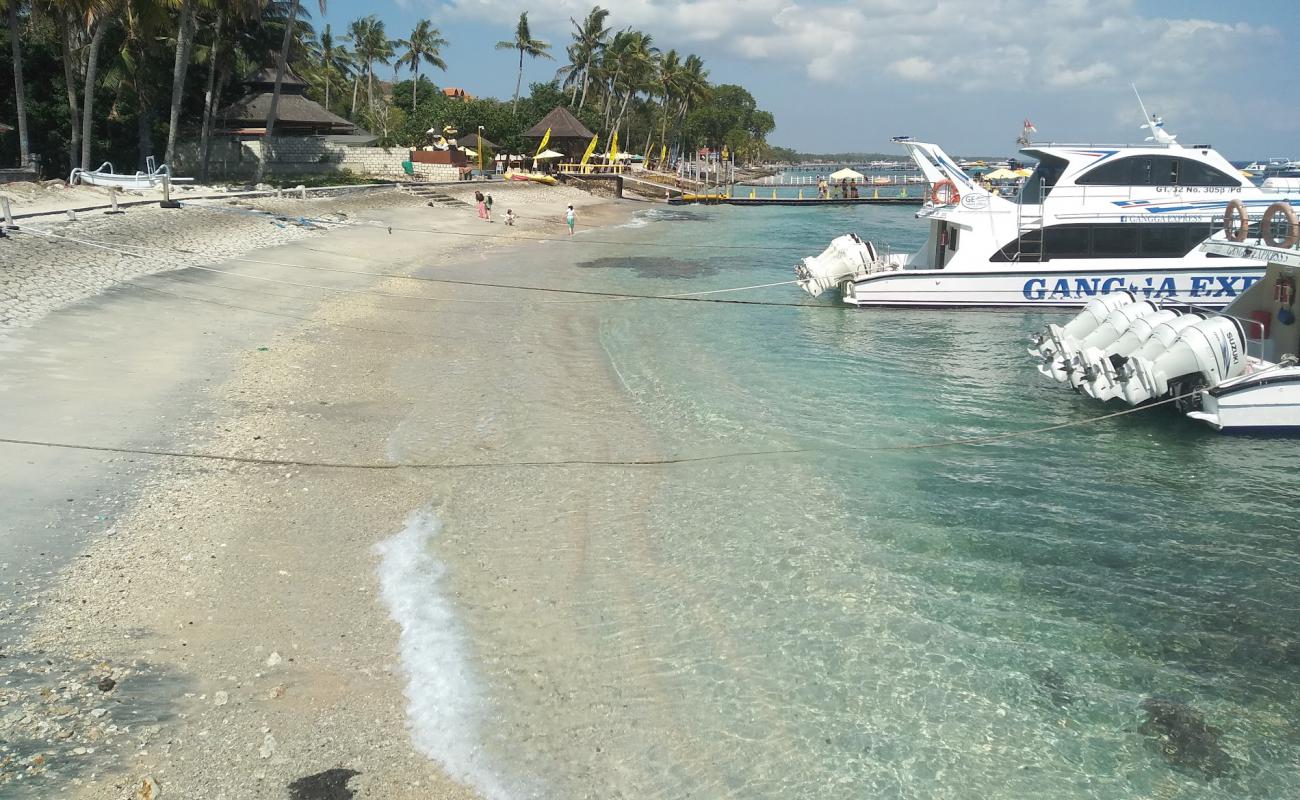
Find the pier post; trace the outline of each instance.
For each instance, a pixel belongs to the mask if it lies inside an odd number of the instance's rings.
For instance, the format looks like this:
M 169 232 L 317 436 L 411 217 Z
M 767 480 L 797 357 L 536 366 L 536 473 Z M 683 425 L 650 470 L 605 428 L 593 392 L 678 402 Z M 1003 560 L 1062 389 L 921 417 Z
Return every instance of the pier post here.
M 118 187 L 110 187 L 109 190 L 111 209 L 103 213 L 109 215 L 116 215 L 124 213 L 119 209 L 118 202 Z
M 66 213 L 69 221 L 71 222 L 75 222 L 77 218 L 76 219 L 76 214 L 74 209 L 67 209 Z
M 180 203 L 171 199 L 170 194 L 170 177 L 165 171 L 162 177 L 163 199 L 160 203 L 161 208 L 175 209 L 180 208 Z
M 0 212 L 2 212 L 4 221 L 4 227 L 8 229 L 16 229 L 11 213 L 10 202 L 7 196 L 0 196 Z
M 304 184 L 297 187 L 300 191 L 300 195 L 302 200 L 307 200 L 307 190 Z

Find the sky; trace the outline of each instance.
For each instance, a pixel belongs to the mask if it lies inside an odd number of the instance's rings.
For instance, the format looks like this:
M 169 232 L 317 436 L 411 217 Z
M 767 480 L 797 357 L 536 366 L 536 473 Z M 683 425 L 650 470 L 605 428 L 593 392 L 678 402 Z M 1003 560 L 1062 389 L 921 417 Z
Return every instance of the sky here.
M 1130 84 L 1136 84 L 1149 111 L 1161 115 L 1182 144 L 1210 143 L 1228 158 L 1300 157 L 1300 106 L 1291 99 L 1295 36 L 1300 33 L 1300 2 L 1285 0 L 719 0 L 602 0 L 614 28 L 632 26 L 652 34 L 658 47 L 701 54 L 715 83 L 740 83 L 777 119 L 768 142 L 806 152 L 893 152 L 890 136 L 907 135 L 938 143 L 954 155 L 1012 155 L 1024 119 L 1032 120 L 1042 141 L 1103 143 L 1141 142 L 1142 116 Z M 390 38 L 406 36 L 419 18 L 429 19 L 451 43 L 443 52 L 449 70 L 429 75 L 439 86 L 458 86 L 477 96 L 510 97 L 514 90 L 518 54 L 493 49 L 496 42 L 511 37 L 519 12 L 527 9 L 534 36 L 550 42 L 558 61 L 530 60 L 525 64 L 524 84 L 551 79 L 562 62 L 574 19 L 584 17 L 594 0 L 329 0 L 327 15 L 314 14 L 316 26 L 331 22 L 337 37 L 354 18 L 374 13 L 385 20 Z M 318 13 L 315 1 L 303 5 Z

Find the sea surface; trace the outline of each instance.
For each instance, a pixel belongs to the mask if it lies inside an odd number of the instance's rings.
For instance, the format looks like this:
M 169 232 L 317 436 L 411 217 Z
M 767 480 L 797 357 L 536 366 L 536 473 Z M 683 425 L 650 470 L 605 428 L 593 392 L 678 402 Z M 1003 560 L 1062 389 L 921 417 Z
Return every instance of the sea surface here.
M 445 571 L 470 568 L 439 549 L 438 522 L 425 510 L 389 547 L 426 547 L 441 561 L 403 585 L 384 586 L 408 611 L 425 597 L 426 648 L 436 670 L 407 668 L 414 683 L 454 672 L 478 703 L 468 711 L 441 682 L 451 714 L 424 703 L 426 751 L 491 796 L 733 798 L 1282 798 L 1300 797 L 1300 541 L 1295 440 L 1218 435 L 1163 408 L 1041 434 L 1032 430 L 1114 411 L 1040 378 L 1026 352 L 1027 336 L 1068 313 L 855 310 L 810 300 L 791 284 L 710 296 L 805 306 L 626 301 L 600 306 L 600 342 L 637 417 L 671 456 L 798 449 L 798 454 L 722 459 L 709 467 L 664 470 L 655 495 L 638 511 L 657 568 L 631 578 L 617 600 L 601 594 L 583 650 L 553 654 L 577 671 L 596 668 L 593 698 L 638 683 L 631 664 L 654 664 L 655 708 L 641 710 L 629 699 L 625 732 L 596 755 L 567 712 L 515 739 L 511 709 L 524 705 L 508 653 L 486 652 L 445 590 Z M 651 208 L 622 228 L 582 234 L 611 244 L 570 248 L 558 257 L 586 289 L 667 295 L 787 281 L 794 263 L 849 230 L 900 251 L 920 246 L 925 230 L 909 208 L 741 208 Z M 987 446 L 915 447 L 945 440 L 1022 433 Z M 438 626 L 456 631 L 440 649 Z

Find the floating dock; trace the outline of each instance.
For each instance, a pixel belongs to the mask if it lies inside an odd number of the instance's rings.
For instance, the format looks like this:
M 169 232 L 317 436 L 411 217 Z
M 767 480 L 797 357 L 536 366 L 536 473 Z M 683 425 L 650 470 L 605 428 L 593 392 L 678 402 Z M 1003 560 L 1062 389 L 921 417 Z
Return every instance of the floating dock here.
M 669 203 L 674 205 L 699 203 L 704 204 L 724 204 L 742 206 L 804 206 L 809 207 L 822 206 L 859 205 L 922 205 L 926 202 L 924 195 L 908 196 L 876 196 L 853 198 L 832 198 L 828 199 L 780 197 L 736 197 L 725 194 L 687 194 L 669 199 Z

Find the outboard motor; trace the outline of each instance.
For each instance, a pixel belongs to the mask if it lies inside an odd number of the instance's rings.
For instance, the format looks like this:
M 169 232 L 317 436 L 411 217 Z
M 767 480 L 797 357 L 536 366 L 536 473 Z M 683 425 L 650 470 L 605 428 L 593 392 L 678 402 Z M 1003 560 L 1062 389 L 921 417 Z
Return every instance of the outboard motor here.
M 863 241 L 855 234 L 847 234 L 834 239 L 820 255 L 804 258 L 794 269 L 798 285 L 815 298 L 835 286 L 843 279 L 859 273 L 877 271 L 885 267 L 872 243 Z
M 1114 343 L 1132 324 L 1134 320 L 1159 311 L 1157 305 L 1151 301 L 1145 300 L 1124 305 L 1109 314 L 1102 323 L 1081 340 L 1056 340 L 1059 347 L 1052 361 L 1039 367 L 1041 373 L 1049 375 L 1059 382 L 1064 382 L 1075 368 L 1074 356 L 1083 350 L 1089 348 L 1103 349 Z
M 1176 343 L 1184 331 L 1205 319 L 1204 315 L 1193 312 L 1181 315 L 1153 327 L 1151 333 L 1135 352 L 1126 355 L 1112 354 L 1085 365 L 1085 369 L 1094 371 L 1081 387 L 1085 393 L 1099 400 L 1106 401 L 1120 396 L 1122 392 L 1122 368 L 1132 357 L 1140 357 L 1152 361 Z
M 1075 358 L 1077 368 L 1070 373 L 1069 380 L 1072 386 L 1077 389 L 1085 382 L 1090 382 L 1102 372 L 1101 362 L 1105 361 L 1111 356 L 1128 357 L 1139 349 L 1153 333 L 1157 326 L 1170 321 L 1180 316 L 1180 312 L 1170 309 L 1163 309 L 1136 319 L 1118 339 L 1106 348 L 1087 348 L 1079 352 Z
M 1190 384 L 1197 382 L 1211 386 L 1244 373 L 1246 364 L 1245 335 L 1239 322 L 1228 317 L 1217 316 L 1200 322 L 1184 330 L 1178 341 L 1163 354 L 1153 360 L 1137 357 L 1130 359 L 1124 371 L 1122 395 L 1131 406 L 1169 393 L 1171 385 L 1190 388 Z
M 1045 331 L 1032 337 L 1033 346 L 1028 352 L 1046 361 L 1061 350 L 1057 342 L 1080 340 L 1102 324 L 1111 313 L 1124 306 L 1136 302 L 1135 294 L 1128 290 L 1121 290 L 1116 292 L 1091 299 L 1077 316 L 1064 326 L 1049 325 Z

